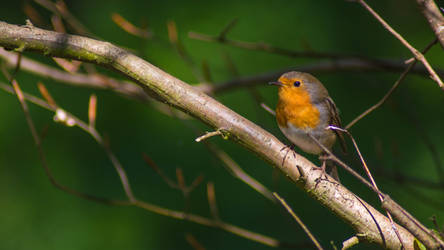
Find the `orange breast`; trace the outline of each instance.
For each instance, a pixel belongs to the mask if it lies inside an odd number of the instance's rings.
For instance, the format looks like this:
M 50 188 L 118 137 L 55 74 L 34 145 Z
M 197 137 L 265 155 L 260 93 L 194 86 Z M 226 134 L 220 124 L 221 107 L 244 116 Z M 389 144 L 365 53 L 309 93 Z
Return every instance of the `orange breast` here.
M 278 124 L 282 127 L 287 127 L 287 122 L 289 122 L 298 128 L 303 129 L 315 128 L 319 124 L 320 118 L 319 110 L 315 106 L 311 104 L 310 97 L 307 91 L 303 88 L 297 88 L 281 87 L 279 90 L 279 99 L 278 104 L 276 110 L 276 116 Z

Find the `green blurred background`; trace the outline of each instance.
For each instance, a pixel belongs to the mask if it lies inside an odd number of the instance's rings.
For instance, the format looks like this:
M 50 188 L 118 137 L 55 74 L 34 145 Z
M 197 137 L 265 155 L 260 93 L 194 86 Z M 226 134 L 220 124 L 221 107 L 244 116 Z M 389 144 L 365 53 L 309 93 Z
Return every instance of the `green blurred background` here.
M 273 1 L 114 1 L 92 1 L 78 0 L 66 2 L 70 11 L 93 33 L 102 39 L 134 50 L 148 61 L 188 83 L 197 83 L 195 76 L 168 41 L 166 22 L 172 20 L 176 22 L 180 39 L 196 64 L 206 60 L 215 83 L 234 78 L 224 62 L 224 55 L 228 54 L 243 77 L 323 61 L 303 58 L 297 59 L 240 49 L 189 39 L 187 33 L 193 31 L 216 35 L 231 20 L 238 18 L 238 23 L 229 34 L 228 38 L 256 42 L 262 41 L 276 46 L 298 50 L 311 49 L 318 51 L 365 55 L 377 58 L 408 59 L 411 54 L 357 3 L 325 0 Z M 185 233 L 191 233 L 206 249 L 270 249 L 265 246 L 219 230 L 173 219 L 132 207 L 112 207 L 80 199 L 54 188 L 45 175 L 17 98 L 0 90 L 0 215 L 0 249 L 193 249 L 185 240 Z M 127 171 L 136 196 L 143 200 L 180 211 L 185 207 L 183 197 L 179 192 L 168 187 L 156 173 L 144 163 L 141 154 L 146 153 L 173 179 L 177 168 L 181 168 L 188 184 L 201 173 L 205 176 L 204 184 L 199 185 L 190 196 L 191 212 L 206 216 L 210 215 L 206 198 L 205 182 L 215 182 L 217 200 L 222 219 L 247 229 L 297 244 L 307 242 L 305 234 L 278 205 L 273 204 L 230 175 L 202 144 L 195 143 L 195 133 L 177 119 L 164 115 L 151 106 L 121 97 L 111 92 L 78 88 L 19 72 L 18 79 L 25 91 L 38 95 L 36 82 L 42 80 L 60 106 L 87 121 L 88 98 L 92 92 L 98 95 L 97 129 L 109 137 L 112 149 Z M 444 95 L 434 82 L 425 77 L 410 75 L 385 105 L 354 126 L 352 130 L 371 169 L 399 172 L 435 183 L 439 181 L 434 160 L 423 139 L 422 130 L 427 135 L 442 159 L 444 146 L 443 137 Z M 48 129 L 43 145 L 50 167 L 58 181 L 75 189 L 104 197 L 125 199 L 118 177 L 100 146 L 88 135 L 77 128 L 69 128 L 53 122 L 53 113 L 30 104 L 31 114 L 39 130 Z M 352 229 L 310 198 L 284 177 L 273 178 L 273 168 L 239 145 L 215 137 L 210 140 L 220 146 L 250 174 L 285 198 L 326 248 L 332 240 L 338 247 L 342 241 L 353 235 Z M 382 97 L 401 73 L 363 73 L 338 72 L 316 75 L 325 85 L 341 111 L 342 120 L 346 124 Z M 376 179 L 383 189 L 426 225 L 433 228 L 429 217 L 436 215 L 441 226 L 444 221 L 444 200 L 443 187 L 430 189 L 416 183 L 406 184 L 391 176 L 376 175 Z M 414 1 L 368 1 L 397 30 L 418 49 L 422 49 L 433 39 L 433 35 Z M 285 142 L 273 118 L 260 108 L 246 89 L 238 89 L 215 96 L 219 101 L 266 129 Z M 136 25 L 146 23 L 155 36 L 153 40 L 142 40 L 123 31 L 111 21 L 111 13 L 118 13 Z M 0 20 L 15 24 L 25 24 L 23 1 L 2 1 Z M 341 182 L 375 206 L 379 206 L 376 197 L 351 176 L 340 170 Z M 437 45 L 426 55 L 435 68 L 444 67 L 442 48 Z M 270 107 L 276 105 L 276 89 L 268 87 L 265 83 L 257 88 Z M 343 158 L 358 170 L 362 170 L 355 154 L 351 153 Z M 31 1 L 31 5 L 49 22 L 50 12 Z M 26 52 L 26 56 L 54 65 L 49 58 Z M 190 122 L 205 131 L 210 130 L 198 121 Z M 371 249 L 376 246 L 360 245 L 355 249 Z M 421 130 L 417 129 L 413 120 L 419 121 Z M 102 68 L 105 74 L 117 75 Z M 309 159 L 317 162 L 316 157 L 307 155 Z

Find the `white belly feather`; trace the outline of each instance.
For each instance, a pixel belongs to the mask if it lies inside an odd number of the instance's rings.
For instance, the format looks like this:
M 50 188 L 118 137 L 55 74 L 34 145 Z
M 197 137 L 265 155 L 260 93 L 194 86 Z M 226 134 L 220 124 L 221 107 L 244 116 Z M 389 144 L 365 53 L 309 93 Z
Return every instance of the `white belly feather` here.
M 305 152 L 320 155 L 323 151 L 314 140 L 307 135 L 307 131 L 296 128 L 291 124 L 289 122 L 287 128 L 279 126 L 280 129 L 285 136 L 294 144 Z M 317 128 L 310 132 L 314 137 L 318 139 L 320 143 L 324 145 L 326 148 L 331 149 L 336 139 L 336 134 L 332 131 L 321 127 Z

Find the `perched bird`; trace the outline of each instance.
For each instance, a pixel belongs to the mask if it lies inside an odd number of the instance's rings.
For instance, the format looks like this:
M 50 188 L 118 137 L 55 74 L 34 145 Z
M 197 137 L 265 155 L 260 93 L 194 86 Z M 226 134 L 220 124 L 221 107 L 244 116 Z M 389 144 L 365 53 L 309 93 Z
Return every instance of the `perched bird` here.
M 341 123 L 336 106 L 323 85 L 320 81 L 310 74 L 301 72 L 292 71 L 284 74 L 275 82 L 269 83 L 279 87 L 278 94 L 279 97 L 276 109 L 276 119 L 279 127 L 283 134 L 293 143 L 298 147 L 305 152 L 322 156 L 326 152 L 308 135 L 310 134 L 329 150 L 331 149 L 335 142 L 337 137 L 340 139 L 344 152 L 345 150 L 345 143 L 342 134 L 335 130 L 326 128 L 331 125 L 337 127 L 341 127 Z M 325 161 L 323 161 L 323 169 L 335 179 L 339 180 L 336 167 L 332 164 L 325 165 Z

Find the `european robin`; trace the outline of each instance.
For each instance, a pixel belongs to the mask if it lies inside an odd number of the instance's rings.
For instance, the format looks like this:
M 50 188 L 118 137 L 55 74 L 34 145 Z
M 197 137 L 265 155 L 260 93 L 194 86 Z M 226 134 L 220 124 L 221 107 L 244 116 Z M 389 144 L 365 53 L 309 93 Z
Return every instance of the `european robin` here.
M 326 153 L 309 135 L 311 135 L 327 148 L 331 149 L 338 136 L 341 142 L 341 146 L 345 152 L 345 144 L 342 134 L 327 128 L 329 126 L 341 127 L 341 123 L 336 106 L 329 95 L 327 90 L 319 80 L 310 74 L 301 72 L 292 71 L 284 74 L 275 82 L 269 83 L 279 87 L 278 94 L 279 97 L 276 109 L 276 119 L 279 127 L 283 134 L 293 143 L 298 147 L 305 152 L 322 156 Z M 327 163 L 327 172 L 333 177 L 338 180 L 336 167 Z M 325 161 L 323 161 L 323 169 L 325 172 Z

